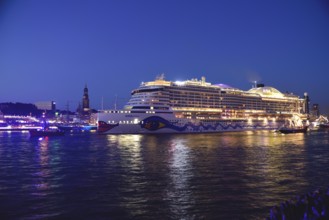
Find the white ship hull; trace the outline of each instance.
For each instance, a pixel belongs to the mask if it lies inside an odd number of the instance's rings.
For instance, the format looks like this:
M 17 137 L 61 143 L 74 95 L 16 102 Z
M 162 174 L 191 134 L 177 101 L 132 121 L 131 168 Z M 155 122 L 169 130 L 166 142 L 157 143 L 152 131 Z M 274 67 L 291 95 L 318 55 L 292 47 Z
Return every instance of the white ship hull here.
M 198 120 L 180 119 L 175 118 L 174 115 L 166 114 L 159 115 L 153 114 L 135 114 L 113 113 L 98 113 L 98 132 L 104 134 L 145 134 L 168 133 L 203 133 L 226 132 L 238 131 L 257 130 L 274 130 L 279 128 L 283 124 L 280 122 L 267 121 L 259 120 L 223 120 L 211 122 L 203 122 Z

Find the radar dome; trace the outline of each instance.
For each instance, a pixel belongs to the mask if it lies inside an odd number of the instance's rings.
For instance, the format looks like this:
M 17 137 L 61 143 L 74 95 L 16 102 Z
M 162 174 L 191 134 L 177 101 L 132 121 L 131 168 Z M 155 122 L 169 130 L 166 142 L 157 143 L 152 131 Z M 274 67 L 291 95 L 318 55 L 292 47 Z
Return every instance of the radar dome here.
M 259 94 L 262 97 L 267 97 L 280 98 L 284 97 L 284 94 L 283 94 L 279 91 L 276 89 L 272 87 L 266 86 L 262 87 L 259 87 L 250 89 L 248 92 L 251 93 Z

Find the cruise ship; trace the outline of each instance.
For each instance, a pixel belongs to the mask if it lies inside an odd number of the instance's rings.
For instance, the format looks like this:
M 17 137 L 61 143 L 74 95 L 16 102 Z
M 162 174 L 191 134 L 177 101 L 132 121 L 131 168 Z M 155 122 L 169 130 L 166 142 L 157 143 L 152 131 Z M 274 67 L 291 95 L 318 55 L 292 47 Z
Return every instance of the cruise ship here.
M 308 105 L 308 96 L 305 92 L 303 99 L 291 93 L 283 93 L 272 87 L 261 84 L 255 85 L 250 90 L 245 91 L 223 84 L 212 84 L 206 81 L 205 76 L 200 79 L 202 80 L 194 79 L 183 81 L 167 81 L 162 74 L 153 81 L 146 82 L 142 82 L 139 87 L 131 92 L 131 98 L 123 109 L 101 110 L 97 113 L 97 119 L 98 123 L 97 130 L 99 133 L 110 134 L 132 134 L 155 133 L 198 133 L 253 130 L 268 130 L 277 129 L 293 117 L 298 117 L 303 121 L 307 121 Z

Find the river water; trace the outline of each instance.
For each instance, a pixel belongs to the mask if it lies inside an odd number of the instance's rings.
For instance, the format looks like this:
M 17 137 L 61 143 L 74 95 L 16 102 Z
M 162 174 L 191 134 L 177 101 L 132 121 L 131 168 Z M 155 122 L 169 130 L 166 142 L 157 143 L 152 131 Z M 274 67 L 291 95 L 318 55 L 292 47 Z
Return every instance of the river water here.
M 283 135 L 269 131 L 204 134 L 126 135 L 100 135 L 92 133 L 69 134 L 62 137 L 30 138 L 28 133 L 12 132 L 0 132 L 0 211 L 1 219 L 265 219 L 269 214 L 270 208 L 298 195 L 302 195 L 319 188 L 327 188 L 329 184 L 329 132 L 321 132 Z

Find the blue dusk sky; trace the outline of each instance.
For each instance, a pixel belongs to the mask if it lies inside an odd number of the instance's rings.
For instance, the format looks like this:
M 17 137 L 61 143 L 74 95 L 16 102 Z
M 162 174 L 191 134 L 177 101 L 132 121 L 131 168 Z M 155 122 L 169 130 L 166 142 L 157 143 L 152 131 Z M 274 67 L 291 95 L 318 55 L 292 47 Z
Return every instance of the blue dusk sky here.
M 157 75 L 164 73 L 167 80 L 183 80 L 205 76 L 207 81 L 214 84 L 223 83 L 248 91 L 255 80 L 266 85 L 274 87 L 283 92 L 289 91 L 302 97 L 307 91 L 311 99 L 311 104 L 318 103 L 323 114 L 329 112 L 329 3 L 324 0 L 189 0 L 89 0 L 1 0 L 0 5 L 0 102 L 15 102 L 32 103 L 40 101 L 56 101 L 58 109 L 64 109 L 68 102 L 71 110 L 75 110 L 81 101 L 85 84 L 87 84 L 92 108 L 100 109 L 103 100 L 104 108 L 114 108 L 115 99 L 120 107 L 129 99 L 131 90 L 137 88 L 141 82 L 154 80 Z

